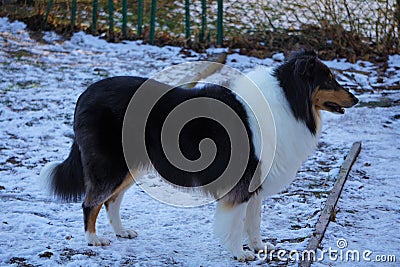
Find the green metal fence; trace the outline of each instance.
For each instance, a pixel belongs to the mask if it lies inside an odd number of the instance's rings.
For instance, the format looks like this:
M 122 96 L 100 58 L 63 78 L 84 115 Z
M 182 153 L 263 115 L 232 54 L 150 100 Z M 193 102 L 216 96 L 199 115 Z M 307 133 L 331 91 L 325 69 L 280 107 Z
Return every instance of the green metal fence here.
M 121 26 L 122 37 L 125 39 L 129 39 L 127 23 L 128 25 L 128 11 L 132 11 L 137 13 L 137 22 L 136 37 L 141 37 L 143 33 L 144 3 L 144 0 L 138 0 L 136 7 L 128 8 L 128 0 L 122 0 L 122 28 Z M 157 0 L 151 0 L 151 7 L 150 16 L 148 41 L 151 45 L 154 43 L 156 31 L 157 11 Z M 223 0 L 217 0 L 218 5 L 216 25 L 217 33 L 217 44 L 223 46 Z M 207 0 L 201 0 L 201 24 L 199 36 L 199 42 L 206 42 L 207 20 Z M 113 0 L 108 0 L 107 10 L 108 16 L 108 35 L 110 39 L 114 38 L 115 31 L 114 33 L 115 26 L 114 22 L 115 18 L 115 9 Z M 185 8 L 184 6 L 185 14 L 185 35 L 186 41 L 190 41 L 191 37 L 191 21 L 190 10 L 191 0 L 184 0 Z M 91 29 L 92 33 L 96 34 L 98 30 L 99 4 L 98 0 L 92 0 L 92 20 Z M 72 0 L 71 6 L 70 27 L 74 31 L 76 24 L 77 0 Z M 43 22 L 42 29 L 44 29 L 47 23 L 47 21 L 53 9 L 54 2 L 53 0 L 49 0 L 47 6 Z
M 142 39 L 151 44 L 163 44 L 181 45 L 200 50 L 210 46 L 224 46 L 242 49 L 243 53 L 258 55 L 258 50 L 264 49 L 270 51 L 295 49 L 300 45 L 306 44 L 317 49 L 326 49 L 326 59 L 340 56 L 350 58 L 361 58 L 366 60 L 370 57 L 400 52 L 400 0 L 314 0 L 310 1 L 298 0 L 173 0 L 73 0 L 69 1 L 59 0 L 26 0 L 17 2 L 9 10 L 6 4 L 0 5 L 0 13 L 25 21 L 28 16 L 40 17 L 41 21 L 40 29 L 55 29 L 62 33 L 82 30 L 106 37 L 113 42 L 125 39 Z M 18 12 L 23 12 L 21 16 L 16 16 Z

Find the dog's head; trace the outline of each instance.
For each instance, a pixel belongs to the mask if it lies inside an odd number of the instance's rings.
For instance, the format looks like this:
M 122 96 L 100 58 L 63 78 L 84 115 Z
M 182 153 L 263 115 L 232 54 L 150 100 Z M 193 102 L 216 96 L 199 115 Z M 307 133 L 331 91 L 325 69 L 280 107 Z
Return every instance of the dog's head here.
M 315 109 L 318 110 L 325 110 L 331 112 L 342 114 L 345 112 L 344 108 L 348 108 L 353 106 L 358 103 L 358 99 L 353 94 L 343 87 L 336 81 L 335 77 L 329 68 L 317 58 L 317 54 L 313 51 L 302 51 L 291 56 L 291 60 L 294 60 L 295 73 L 303 80 L 310 85 L 312 90 L 311 99 Z
M 316 129 L 316 123 L 315 119 L 316 113 L 321 110 L 325 110 L 336 113 L 343 114 L 345 108 L 353 107 L 359 100 L 351 93 L 340 85 L 336 80 L 330 69 L 323 63 L 319 60 L 315 51 L 306 51 L 302 50 L 298 52 L 292 53 L 285 63 L 278 67 L 275 71 L 275 75 L 284 91 L 287 99 L 292 109 L 293 113 L 296 118 L 305 122 L 309 128 L 311 132 L 315 133 Z

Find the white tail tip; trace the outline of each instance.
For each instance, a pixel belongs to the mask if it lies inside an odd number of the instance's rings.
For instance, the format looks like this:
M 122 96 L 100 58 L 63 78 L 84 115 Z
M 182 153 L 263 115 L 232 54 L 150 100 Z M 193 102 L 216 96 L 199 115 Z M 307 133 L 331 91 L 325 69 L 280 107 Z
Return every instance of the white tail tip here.
M 51 185 L 53 177 L 53 172 L 56 167 L 61 163 L 59 162 L 49 162 L 51 163 L 47 163 L 42 169 L 39 176 L 39 187 L 43 190 L 48 194 L 52 194 L 51 187 Z

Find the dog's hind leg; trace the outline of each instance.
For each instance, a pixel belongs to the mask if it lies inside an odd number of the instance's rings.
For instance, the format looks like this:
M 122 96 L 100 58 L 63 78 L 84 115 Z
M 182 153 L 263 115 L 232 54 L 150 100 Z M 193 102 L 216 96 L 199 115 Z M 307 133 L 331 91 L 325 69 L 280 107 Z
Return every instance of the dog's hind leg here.
M 91 206 L 87 205 L 87 201 L 85 201 L 82 206 L 84 215 L 84 216 L 85 238 L 89 246 L 106 246 L 110 244 L 110 240 L 100 237 L 96 235 L 96 223 L 97 217 L 102 206 L 102 203 L 98 205 Z
M 258 252 L 261 250 L 267 250 L 265 249 L 271 250 L 275 247 L 270 243 L 262 243 L 260 224 L 261 226 L 261 210 L 262 198 L 259 194 L 254 194 L 250 199 L 247 208 L 246 212 L 245 227 L 245 232 L 248 238 L 248 244 L 251 250 Z
M 137 232 L 129 229 L 125 229 L 122 225 L 120 214 L 120 207 L 123 197 L 123 196 L 126 191 L 131 185 L 133 181 L 132 177 L 128 174 L 127 176 L 120 186 L 114 191 L 112 195 L 105 203 L 108 218 L 113 229 L 116 235 L 116 236 L 124 238 L 134 238 L 137 236 Z
M 254 260 L 255 256 L 252 252 L 243 250 L 243 239 L 244 225 L 246 210 L 248 203 L 244 202 L 239 204 L 231 203 L 223 198 L 218 201 L 215 216 L 215 234 L 219 239 L 222 245 L 233 254 L 233 256 L 237 258 L 238 261 Z

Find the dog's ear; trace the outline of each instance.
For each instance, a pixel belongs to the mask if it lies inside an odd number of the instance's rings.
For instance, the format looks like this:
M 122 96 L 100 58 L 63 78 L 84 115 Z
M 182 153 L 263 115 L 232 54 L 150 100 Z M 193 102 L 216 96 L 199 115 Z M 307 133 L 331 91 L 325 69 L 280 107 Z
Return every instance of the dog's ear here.
M 317 60 L 316 56 L 307 56 L 305 57 L 300 57 L 296 59 L 295 64 L 295 72 L 299 75 L 309 78 L 313 76 L 315 67 L 316 65 L 316 60 Z

